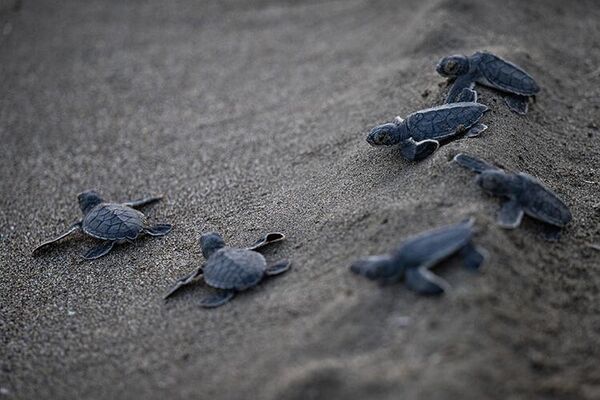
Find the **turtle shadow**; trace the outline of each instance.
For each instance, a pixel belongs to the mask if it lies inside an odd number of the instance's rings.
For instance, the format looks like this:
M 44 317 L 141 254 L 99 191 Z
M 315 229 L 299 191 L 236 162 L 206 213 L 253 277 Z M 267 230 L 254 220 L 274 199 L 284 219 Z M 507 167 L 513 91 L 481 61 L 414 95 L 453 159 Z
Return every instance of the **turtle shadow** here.
M 141 237 L 134 240 L 127 240 L 122 243 L 116 243 L 110 252 L 96 259 L 85 259 L 83 256 L 87 250 L 89 250 L 103 243 L 105 241 L 99 239 L 95 239 L 85 235 L 81 235 L 80 237 L 74 237 L 66 238 L 56 243 L 37 249 L 31 252 L 31 256 L 34 258 L 39 258 L 43 256 L 53 255 L 59 251 L 68 251 L 65 247 L 78 248 L 75 250 L 71 250 L 75 253 L 74 255 L 84 262 L 89 262 L 104 258 L 111 254 L 119 252 L 131 247 L 139 248 L 150 239 L 157 239 L 151 236 L 147 236 Z M 75 242 L 82 245 L 80 246 L 72 246 Z
M 500 227 L 503 231 L 511 232 L 521 230 L 532 236 L 537 240 L 549 243 L 553 243 L 560 242 L 564 235 L 567 231 L 568 227 L 559 228 L 537 220 L 528 216 L 524 216 L 523 220 L 517 228 L 513 229 L 504 229 Z

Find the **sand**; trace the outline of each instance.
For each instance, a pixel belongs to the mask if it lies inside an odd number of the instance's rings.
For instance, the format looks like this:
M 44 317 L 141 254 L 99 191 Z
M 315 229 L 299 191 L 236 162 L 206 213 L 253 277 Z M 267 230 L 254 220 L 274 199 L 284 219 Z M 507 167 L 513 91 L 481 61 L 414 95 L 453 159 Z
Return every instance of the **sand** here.
M 600 252 L 587 245 L 600 242 L 600 69 L 600 5 L 593 1 L 477 1 L 473 0 L 285 2 L 202 2 L 178 1 L 24 1 L 20 8 L 1 1 L 0 28 L 0 397 L 20 399 L 169 399 L 198 398 L 225 399 L 600 399 Z M 526 67 L 543 89 L 526 117 L 509 112 L 498 93 L 479 87 L 480 100 L 492 109 L 482 120 L 490 127 L 480 138 L 453 141 L 419 164 L 403 160 L 397 150 L 372 149 L 363 139 L 372 125 L 440 103 L 448 85 L 433 69 L 440 56 L 486 49 Z M 454 259 L 437 271 L 454 289 L 439 298 L 421 298 L 400 285 L 382 287 L 350 273 L 347 266 L 357 257 L 388 251 L 410 235 L 470 216 L 477 218 L 477 241 L 491 256 L 479 275 L 467 272 Z M 266 251 L 267 259 L 292 258 L 293 270 L 236 297 L 230 304 L 208 312 L 196 304 L 209 290 L 198 284 L 165 304 L 160 297 L 173 281 L 203 262 L 197 239 L 206 230 L 219 230 L 231 245 L 246 245 L 266 231 L 285 231 L 289 240 Z M 556 244 L 544 241 L 540 224 L 526 220 L 520 229 L 506 232 L 493 224 L 500 201 L 481 192 L 469 172 L 449 161 L 457 152 L 466 152 L 540 178 L 570 206 L 575 217 Z M 37 257 L 30 256 L 33 247 L 80 217 L 75 194 L 92 186 L 115 202 L 163 192 L 166 200 L 145 210 L 152 221 L 173 222 L 173 233 L 120 246 L 103 259 L 85 263 L 79 255 L 96 242 L 77 235 Z

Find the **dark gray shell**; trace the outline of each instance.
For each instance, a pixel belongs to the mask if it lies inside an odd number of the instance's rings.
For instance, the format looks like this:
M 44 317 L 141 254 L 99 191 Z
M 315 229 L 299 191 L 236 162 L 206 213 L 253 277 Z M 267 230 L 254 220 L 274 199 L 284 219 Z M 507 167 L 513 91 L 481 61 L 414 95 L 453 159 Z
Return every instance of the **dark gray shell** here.
M 123 240 L 127 239 L 131 240 L 136 239 L 143 230 L 146 224 L 146 220 L 144 214 L 132 208 L 120 204 L 102 203 L 95 207 L 88 213 L 84 216 L 82 227 L 84 232 L 94 237 L 106 240 Z
M 524 182 L 522 191 L 519 200 L 526 214 L 532 217 L 552 225 L 563 227 L 572 220 L 572 215 L 568 207 L 554 193 L 535 178 L 529 175 L 522 173 L 518 173 Z
M 532 77 L 522 69 L 516 65 L 500 58 L 492 54 L 480 52 L 482 53 L 477 53 L 472 57 L 479 58 L 479 70 L 484 78 L 480 83 L 493 87 L 506 92 L 527 96 L 532 96 L 539 92 L 539 87 Z
M 472 237 L 474 220 L 470 219 L 461 223 L 436 229 L 425 232 L 406 241 L 396 252 L 395 257 L 402 263 L 405 268 L 423 266 L 428 267 L 434 265 L 455 253 L 469 243 Z
M 477 103 L 466 102 L 448 104 L 419 111 L 409 115 L 406 119 L 407 126 L 412 138 L 417 141 L 428 139 L 442 139 L 465 131 L 477 123 L 488 109 L 485 105 Z
M 225 248 L 217 251 L 209 257 L 203 271 L 204 281 L 209 285 L 216 288 L 225 289 L 234 289 L 240 291 L 256 285 L 263 278 L 267 264 L 265 258 L 259 253 L 251 250 L 232 248 Z

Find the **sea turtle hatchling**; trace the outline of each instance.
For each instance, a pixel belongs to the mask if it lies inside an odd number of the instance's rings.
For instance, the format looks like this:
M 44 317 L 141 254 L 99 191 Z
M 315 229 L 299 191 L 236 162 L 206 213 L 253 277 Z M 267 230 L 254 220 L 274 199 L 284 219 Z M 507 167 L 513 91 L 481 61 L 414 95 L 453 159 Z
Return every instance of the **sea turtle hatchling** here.
M 142 234 L 147 234 L 153 236 L 162 236 L 168 234 L 173 227 L 169 224 L 163 224 L 149 225 L 144 214 L 135 209 L 160 200 L 163 197 L 153 197 L 122 203 L 106 203 L 99 194 L 93 190 L 88 190 L 78 194 L 78 201 L 84 218 L 76 222 L 65 232 L 59 236 L 43 243 L 34 249 L 34 253 L 47 246 L 77 231 L 81 230 L 86 234 L 95 238 L 103 240 L 103 242 L 85 253 L 82 258 L 89 260 L 96 259 L 109 253 L 115 244 L 134 240 Z
M 525 173 L 513 173 L 505 171 L 491 164 L 472 156 L 460 153 L 454 157 L 454 161 L 460 165 L 478 174 L 476 181 L 482 189 L 490 194 L 507 198 L 501 208 L 496 221 L 502 228 L 513 229 L 520 225 L 524 213 L 546 224 L 546 239 L 555 240 L 560 237 L 560 229 L 572 220 L 572 215 L 569 209 L 561 199 L 537 179 Z
M 202 253 L 206 261 L 204 265 L 187 275 L 177 280 L 175 284 L 168 290 L 164 297 L 166 299 L 183 287 L 190 284 L 201 276 L 208 286 L 218 289 L 215 293 L 206 297 L 200 301 L 200 305 L 207 308 L 213 308 L 221 306 L 233 298 L 236 292 L 248 289 L 258 284 L 263 278 L 280 274 L 285 272 L 291 267 L 291 262 L 287 260 L 282 260 L 268 266 L 264 256 L 256 251 L 267 245 L 284 240 L 285 236 L 281 233 L 270 233 L 259 239 L 252 246 L 245 248 L 237 248 L 227 247 L 222 237 L 217 233 L 212 232 L 201 235 L 200 242 Z
M 385 146 L 400 145 L 402 155 L 409 160 L 416 161 L 422 160 L 432 154 L 439 146 L 441 141 L 445 141 L 465 133 L 469 137 L 475 137 L 482 133 L 488 127 L 479 121 L 488 109 L 485 105 L 472 101 L 444 105 L 415 112 L 409 115 L 404 119 L 396 117 L 394 122 L 382 124 L 372 129 L 366 140 L 371 146 Z M 467 98 L 472 91 L 471 98 L 476 99 L 475 92 L 467 88 L 462 94 Z
M 436 68 L 437 72 L 444 77 L 455 78 L 453 85 L 447 96 L 446 103 L 457 102 L 464 88 L 472 88 L 477 83 L 502 91 L 506 94 L 504 98 L 506 103 L 511 110 L 520 114 L 526 114 L 528 106 L 528 97 L 536 95 L 541 90 L 532 77 L 520 67 L 493 54 L 486 52 L 477 52 L 470 56 L 454 55 L 445 57 L 440 60 Z
M 410 289 L 420 294 L 440 294 L 449 288 L 449 284 L 440 277 L 431 272 L 430 268 L 440 263 L 451 256 L 458 253 L 463 259 L 464 266 L 472 270 L 478 270 L 487 256 L 485 250 L 476 247 L 472 242 L 474 231 L 474 217 L 456 224 L 424 232 L 407 240 L 398 248 L 389 254 L 372 256 L 358 260 L 352 264 L 350 268 L 352 272 L 384 284 L 394 283 L 402 279 Z

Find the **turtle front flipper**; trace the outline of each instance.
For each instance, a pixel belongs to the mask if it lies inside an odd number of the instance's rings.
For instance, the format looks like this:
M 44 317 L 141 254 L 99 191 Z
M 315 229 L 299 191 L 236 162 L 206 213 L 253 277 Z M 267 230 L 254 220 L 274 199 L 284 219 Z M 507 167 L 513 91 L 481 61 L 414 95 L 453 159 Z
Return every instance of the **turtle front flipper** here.
M 152 236 L 163 236 L 169 233 L 172 229 L 172 225 L 170 224 L 157 224 L 150 227 L 144 229 L 144 232 Z
M 123 205 L 134 208 L 140 208 L 149 204 L 162 200 L 163 196 L 158 196 L 154 197 L 151 197 L 130 201 L 123 203 Z
M 270 244 L 281 241 L 285 239 L 285 235 L 283 233 L 275 232 L 271 232 L 258 239 L 254 244 L 246 248 L 248 250 L 256 250 Z
M 477 247 L 472 243 L 470 242 L 460 250 L 460 255 L 462 256 L 464 265 L 467 268 L 471 270 L 478 270 L 481 266 L 487 257 L 487 255 L 483 249 Z
M 268 276 L 272 276 L 281 274 L 289 270 L 291 266 L 291 261 L 285 259 L 277 262 L 271 265 L 266 268 L 265 273 Z
M 513 229 L 519 226 L 524 215 L 524 211 L 520 203 L 516 199 L 511 199 L 503 204 L 501 208 L 497 218 L 497 222 L 502 228 L 509 229 Z
M 34 254 L 41 249 L 55 242 L 60 240 L 73 233 L 81 229 L 82 227 L 82 221 L 79 221 L 70 226 L 70 227 L 67 231 L 55 238 L 42 243 L 35 248 L 32 253 Z
M 521 115 L 525 115 L 528 110 L 528 97 L 519 95 L 508 95 L 504 97 L 504 100 L 509 109 L 514 112 Z
M 400 143 L 402 155 L 409 160 L 414 161 L 419 161 L 429 156 L 438 149 L 439 145 L 439 141 L 428 139 L 418 142 L 411 138 L 410 138 Z
M 93 260 L 101 257 L 109 253 L 112 249 L 116 241 L 107 240 L 83 254 L 82 257 L 87 260 Z
M 464 87 L 458 95 L 455 102 L 477 102 L 478 97 L 477 92 L 469 87 Z
M 203 274 L 203 265 L 189 274 L 182 277 L 177 280 L 165 294 L 162 299 L 167 299 L 175 293 L 181 288 L 190 284 L 197 278 Z
M 463 95 L 466 95 L 467 97 L 472 96 L 473 93 L 463 92 L 464 89 L 472 89 L 474 86 L 474 80 L 472 74 L 466 74 L 458 77 L 454 82 L 446 98 L 445 104 L 460 102 L 466 100 L 462 100 Z
M 205 308 L 215 308 L 225 304 L 233 298 L 235 294 L 235 290 L 219 290 L 213 294 L 206 297 L 199 302 L 199 305 Z
M 475 157 L 463 153 L 459 153 L 454 157 L 453 161 L 454 161 L 461 166 L 470 170 L 473 172 L 480 173 L 487 170 L 498 170 L 499 168 L 484 161 Z
M 420 294 L 431 295 L 440 294 L 449 289 L 449 284 L 444 280 L 430 271 L 425 267 L 410 267 L 405 272 L 405 283 L 410 289 Z

